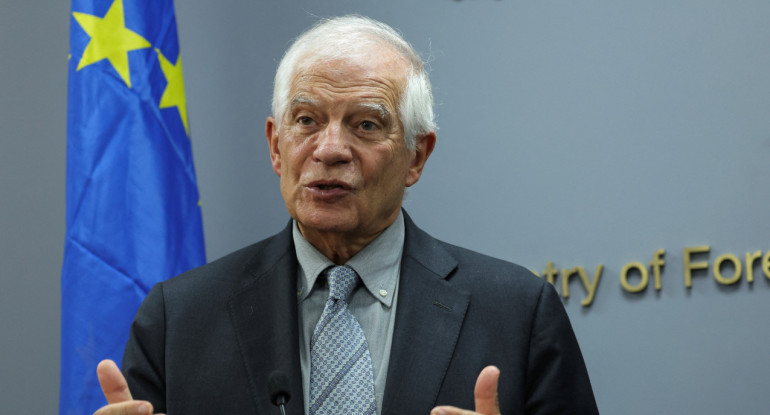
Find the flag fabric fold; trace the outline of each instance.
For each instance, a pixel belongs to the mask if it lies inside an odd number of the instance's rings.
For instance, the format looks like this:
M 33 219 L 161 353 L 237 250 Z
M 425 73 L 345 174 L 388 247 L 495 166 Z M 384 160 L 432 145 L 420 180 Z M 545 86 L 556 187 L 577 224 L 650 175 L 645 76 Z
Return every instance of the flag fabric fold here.
M 72 0 L 68 92 L 66 222 L 67 226 L 61 282 L 62 294 L 60 414 L 89 414 L 105 404 L 94 369 L 100 360 L 110 358 L 120 363 L 131 321 L 140 303 L 154 284 L 205 262 L 205 255 L 200 204 L 193 164 L 175 16 L 172 0 L 135 1 L 131 0 Z

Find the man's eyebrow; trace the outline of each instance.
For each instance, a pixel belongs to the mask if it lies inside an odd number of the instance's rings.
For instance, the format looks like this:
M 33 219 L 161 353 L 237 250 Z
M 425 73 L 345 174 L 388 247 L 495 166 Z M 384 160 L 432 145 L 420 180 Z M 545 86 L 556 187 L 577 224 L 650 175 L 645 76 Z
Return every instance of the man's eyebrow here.
M 383 104 L 377 103 L 360 103 L 360 107 L 370 111 L 378 112 L 381 119 L 385 120 L 390 118 L 390 112 L 387 107 Z
M 312 99 L 302 95 L 297 95 L 299 96 L 295 96 L 291 102 L 290 106 L 290 110 L 293 110 L 296 106 L 303 105 L 315 105 L 316 101 Z

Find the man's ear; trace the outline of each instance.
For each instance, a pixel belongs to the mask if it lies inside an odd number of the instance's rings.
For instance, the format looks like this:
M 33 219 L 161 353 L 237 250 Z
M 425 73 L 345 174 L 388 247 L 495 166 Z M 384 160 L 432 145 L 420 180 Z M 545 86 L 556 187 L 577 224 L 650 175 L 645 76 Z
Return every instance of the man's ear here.
M 265 132 L 268 143 L 273 171 L 280 177 L 281 175 L 281 159 L 279 145 L 279 140 L 278 127 L 273 116 L 268 116 L 266 122 Z
M 410 166 L 405 185 L 409 187 L 415 184 L 421 176 L 424 167 L 436 144 L 436 135 L 435 131 L 431 131 L 431 132 L 417 136 L 414 157 Z

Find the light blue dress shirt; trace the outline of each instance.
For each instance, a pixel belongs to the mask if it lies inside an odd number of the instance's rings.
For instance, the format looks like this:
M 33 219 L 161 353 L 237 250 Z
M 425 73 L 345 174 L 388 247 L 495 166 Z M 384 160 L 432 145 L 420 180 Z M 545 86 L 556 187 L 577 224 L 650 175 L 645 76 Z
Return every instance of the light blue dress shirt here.
M 368 343 L 373 366 L 377 415 L 381 413 L 395 319 L 398 284 L 405 232 L 403 213 L 399 215 L 392 225 L 346 263 L 358 273 L 363 283 L 354 290 L 349 301 L 349 309 L 361 326 Z M 301 235 L 295 222 L 293 229 L 293 239 L 299 264 L 298 277 L 298 294 L 300 357 L 304 395 L 305 412 L 309 414 L 310 352 L 310 340 L 328 297 L 328 287 L 324 279 L 318 280 L 318 276 L 328 267 L 335 264 L 314 247 Z

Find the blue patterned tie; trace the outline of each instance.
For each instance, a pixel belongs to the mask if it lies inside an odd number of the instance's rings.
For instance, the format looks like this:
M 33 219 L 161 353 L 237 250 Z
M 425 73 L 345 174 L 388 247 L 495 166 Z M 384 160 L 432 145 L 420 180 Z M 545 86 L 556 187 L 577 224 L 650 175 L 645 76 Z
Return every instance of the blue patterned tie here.
M 328 276 L 329 296 L 321 316 L 315 328 L 311 342 L 310 401 L 310 415 L 340 415 L 344 414 L 357 415 L 367 414 L 372 415 L 376 413 L 373 371 L 369 348 L 363 332 L 357 320 L 349 311 L 347 300 L 360 279 L 354 270 L 346 265 L 331 268 Z

